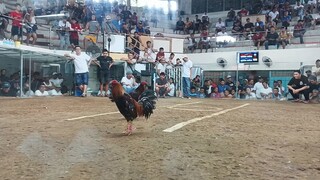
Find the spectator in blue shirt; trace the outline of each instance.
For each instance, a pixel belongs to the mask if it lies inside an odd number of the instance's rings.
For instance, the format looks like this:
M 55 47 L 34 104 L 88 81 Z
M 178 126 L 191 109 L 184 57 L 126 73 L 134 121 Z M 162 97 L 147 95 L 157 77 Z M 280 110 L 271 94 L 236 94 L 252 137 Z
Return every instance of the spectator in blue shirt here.
M 220 84 L 218 86 L 218 91 L 219 93 L 223 93 L 227 90 L 230 90 L 230 87 L 227 85 L 226 85 L 224 80 L 222 79 L 220 79 Z
M 113 20 L 112 21 L 113 26 L 117 29 L 115 30 L 119 32 L 116 33 L 120 33 L 122 28 L 123 20 L 122 21 L 120 14 L 119 16 L 118 14 L 117 19 Z

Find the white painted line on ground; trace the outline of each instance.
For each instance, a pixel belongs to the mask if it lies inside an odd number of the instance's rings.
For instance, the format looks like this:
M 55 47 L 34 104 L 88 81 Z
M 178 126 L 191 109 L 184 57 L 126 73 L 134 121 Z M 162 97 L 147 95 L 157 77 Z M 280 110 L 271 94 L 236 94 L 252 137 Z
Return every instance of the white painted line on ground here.
M 187 125 L 195 122 L 200 121 L 204 119 L 211 118 L 211 117 L 220 115 L 228 112 L 234 110 L 241 108 L 242 108 L 249 105 L 249 103 L 245 103 L 247 104 L 243 104 L 243 105 L 228 109 L 223 110 L 212 114 L 210 115 L 205 116 L 196 118 L 183 122 L 177 124 L 171 127 L 164 130 L 162 131 L 167 132 L 172 132 L 177 130 Z
M 83 116 L 72 118 L 70 118 L 63 121 L 72 121 L 81 119 L 94 117 L 106 115 L 115 114 L 121 113 L 118 111 L 116 112 L 112 112 L 97 114 L 93 115 Z
M 180 104 L 176 104 L 172 106 L 166 107 L 169 108 L 174 108 L 174 107 L 186 105 L 195 104 L 202 103 L 199 101 L 197 102 L 193 102 Z

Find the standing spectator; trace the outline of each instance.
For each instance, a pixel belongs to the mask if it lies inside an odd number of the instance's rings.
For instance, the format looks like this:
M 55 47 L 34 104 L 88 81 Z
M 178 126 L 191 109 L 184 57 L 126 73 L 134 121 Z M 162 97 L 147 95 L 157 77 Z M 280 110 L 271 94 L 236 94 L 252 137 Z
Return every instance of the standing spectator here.
M 304 23 L 303 20 L 298 20 L 298 23 L 294 26 L 293 35 L 295 37 L 299 37 L 301 45 L 302 44 L 304 43 L 303 37 L 306 31 L 304 27 Z
M 269 45 L 276 45 L 277 49 L 279 48 L 279 40 L 278 42 L 279 37 L 278 33 L 275 31 L 275 27 L 271 27 L 271 29 L 269 33 L 267 30 L 266 40 L 264 44 L 265 44 L 265 49 L 267 50 L 269 49 Z
M 257 99 L 261 99 L 261 93 L 260 93 L 263 88 L 264 88 L 263 85 L 264 80 L 263 79 L 261 76 L 258 76 L 258 82 L 255 83 L 253 88 L 251 90 L 255 92 L 256 96 Z
M 301 102 L 308 103 L 309 103 L 309 82 L 307 77 L 301 74 L 302 73 L 298 70 L 295 70 L 293 74 L 293 78 L 289 81 L 288 86 L 289 91 L 292 96 L 295 99 L 292 101 L 296 102 L 300 102 L 299 94 L 303 94 L 305 99 L 305 100 Z
M 74 48 L 74 47 L 79 45 L 79 36 L 78 32 L 81 32 L 81 28 L 79 23 L 78 22 L 75 18 L 72 18 L 71 21 L 71 27 L 72 31 L 70 31 L 70 43 L 73 48 Z
M 36 32 L 37 28 L 34 12 L 35 11 L 31 8 L 28 8 L 27 12 L 24 17 L 24 20 L 26 24 L 27 36 L 27 45 L 29 45 L 30 38 L 32 38 L 32 45 L 35 45 L 36 39 L 37 41 L 37 36 Z
M 275 22 L 275 25 L 277 25 L 279 21 L 279 13 L 276 7 L 274 7 L 268 14 L 269 17 L 271 17 L 271 21 Z
M 159 59 L 156 70 L 157 72 L 157 74 L 160 78 L 160 74 L 165 72 L 166 70 L 167 64 L 165 59 L 164 58 L 160 58 L 162 59 Z
M 191 99 L 190 96 L 190 84 L 192 77 L 192 69 L 193 65 L 192 61 L 187 58 L 189 57 L 184 57 L 183 60 L 182 74 L 183 82 L 183 97 L 185 97 L 189 99 Z
M 59 25 L 57 26 L 59 26 L 58 33 L 60 41 L 60 49 L 63 50 L 67 49 L 69 47 L 70 43 L 70 33 L 69 33 L 71 29 L 71 24 L 68 22 L 66 17 L 63 18 L 63 19 L 59 21 Z
M 81 52 L 81 47 L 79 46 L 75 46 L 75 54 L 67 54 L 63 55 L 65 56 L 69 59 L 73 60 L 75 69 L 75 75 L 76 85 L 82 92 L 81 96 L 84 97 L 87 95 L 87 89 L 89 78 L 89 67 L 91 60 L 90 56 L 89 56 L 85 53 Z
M 11 35 L 11 39 L 17 40 L 21 41 L 22 39 L 22 22 L 23 16 L 21 12 L 21 5 L 17 3 L 15 6 L 15 10 L 10 13 L 10 17 L 14 18 L 13 19 L 12 22 Z M 16 35 L 19 38 L 15 38 Z
M 169 92 L 166 94 L 170 97 L 174 97 L 175 93 L 175 85 L 174 80 L 171 76 L 171 78 L 169 78 Z
M 89 21 L 86 25 L 85 29 L 83 30 L 84 32 L 88 30 L 89 32 L 89 34 L 85 36 L 83 41 L 84 49 L 88 48 L 87 47 L 87 43 L 90 42 L 95 43 L 97 42 L 97 38 L 100 30 L 100 26 L 98 21 L 97 20 L 95 15 L 92 15 L 91 20 L 92 21 Z
M 2 17 L 0 16 L 0 21 L 1 19 L 0 25 L 1 23 L 0 27 L 1 33 L 7 32 L 11 32 L 7 30 L 8 22 L 8 18 Z M 8 8 L 7 10 L 5 3 L 4 5 L 3 0 L 0 0 L 0 15 L 4 15 L 8 15 Z
M 133 37 L 132 35 L 130 36 L 131 40 L 131 44 L 130 42 L 133 52 L 134 50 L 135 56 L 135 58 L 138 59 L 140 55 L 140 49 L 141 41 L 140 36 L 138 32 L 134 32 Z
M 114 64 L 114 60 L 109 55 L 109 51 L 105 49 L 102 52 L 102 56 L 99 56 L 96 61 L 94 61 L 98 66 L 97 73 L 100 84 L 100 92 L 103 92 L 104 88 L 107 92 L 108 89 L 108 85 L 110 76 L 110 70 L 113 64 Z M 100 95 L 102 95 L 101 93 Z

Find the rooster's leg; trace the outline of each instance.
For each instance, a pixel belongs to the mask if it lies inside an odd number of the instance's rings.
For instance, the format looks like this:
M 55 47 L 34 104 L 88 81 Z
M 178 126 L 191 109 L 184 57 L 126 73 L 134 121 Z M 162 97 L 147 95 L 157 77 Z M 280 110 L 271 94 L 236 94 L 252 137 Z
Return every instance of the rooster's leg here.
M 137 128 L 133 127 L 132 122 L 133 121 L 128 121 L 127 125 L 127 129 L 126 130 L 124 133 L 124 134 L 129 135 L 133 134 L 131 133 Z

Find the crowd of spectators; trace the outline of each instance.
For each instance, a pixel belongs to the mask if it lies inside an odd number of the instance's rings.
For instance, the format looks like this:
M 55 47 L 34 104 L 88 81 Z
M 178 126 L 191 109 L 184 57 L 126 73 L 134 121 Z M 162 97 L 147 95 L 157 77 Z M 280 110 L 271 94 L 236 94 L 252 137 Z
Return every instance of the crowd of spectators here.
M 254 4 L 246 4 L 242 9 L 237 12 L 231 8 L 227 14 L 226 19 L 219 18 L 217 22 L 211 22 L 206 13 L 203 14 L 201 20 L 196 14 L 194 20 L 190 21 L 188 16 L 184 21 L 182 17 L 176 22 L 176 26 L 174 30 L 177 33 L 183 32 L 185 34 L 190 35 L 187 39 L 187 49 L 193 53 L 196 48 L 203 49 L 215 47 L 224 47 L 229 43 L 233 41 L 226 37 L 231 36 L 237 39 L 252 40 L 257 49 L 264 45 L 267 50 L 270 45 L 274 45 L 277 49 L 281 46 L 284 50 L 292 38 L 299 38 L 301 44 L 304 44 L 303 36 L 308 29 L 315 29 L 315 26 L 320 24 L 319 3 L 313 0 L 307 1 L 297 1 L 296 4 L 292 5 L 286 0 L 281 1 L 258 1 Z M 250 19 L 251 15 L 264 15 L 265 20 L 261 18 L 261 16 L 254 19 Z M 207 33 L 209 29 L 212 33 Z M 210 27 L 215 29 L 211 31 Z M 295 21 L 292 19 L 298 19 Z

